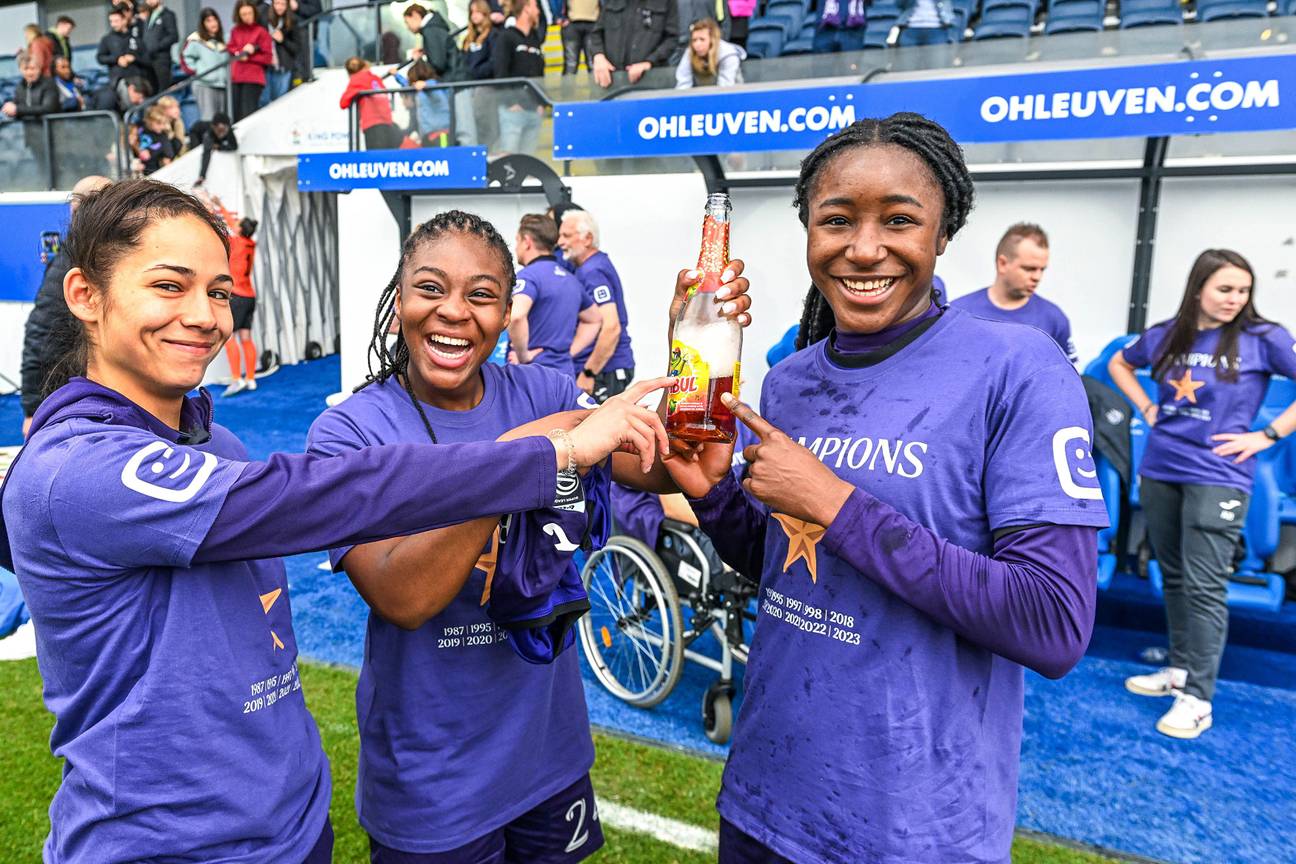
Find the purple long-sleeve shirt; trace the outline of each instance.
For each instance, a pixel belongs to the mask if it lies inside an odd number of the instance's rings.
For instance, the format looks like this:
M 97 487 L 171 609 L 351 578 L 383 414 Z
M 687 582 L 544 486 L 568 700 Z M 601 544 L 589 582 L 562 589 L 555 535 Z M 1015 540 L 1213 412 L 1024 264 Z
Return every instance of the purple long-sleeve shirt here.
M 1093 469 L 1087 404 L 1078 376 L 1045 335 L 951 310 L 930 309 L 886 340 L 843 337 L 814 344 L 773 369 L 765 382 L 761 413 L 856 489 L 830 526 L 815 526 L 777 512 L 764 517 L 730 477 L 693 505 L 700 522 L 730 565 L 761 576 L 760 617 L 750 654 L 744 702 L 718 804 L 722 817 L 784 856 L 801 861 L 1007 861 L 1014 820 L 1024 684 L 1021 663 L 1054 677 L 1065 673 L 1082 654 L 1092 628 L 1096 575 L 1096 530 L 1107 522 Z

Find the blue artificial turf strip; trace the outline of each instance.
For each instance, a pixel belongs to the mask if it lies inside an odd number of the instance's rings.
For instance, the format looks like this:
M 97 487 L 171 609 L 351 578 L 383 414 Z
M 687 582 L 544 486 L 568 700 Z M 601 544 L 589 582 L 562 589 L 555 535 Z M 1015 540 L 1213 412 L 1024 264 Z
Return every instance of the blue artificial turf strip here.
M 1288 864 L 1296 860 L 1296 733 L 1296 655 L 1257 647 L 1247 638 L 1230 640 L 1214 705 L 1215 727 L 1195 742 L 1175 741 L 1155 732 L 1153 726 L 1170 701 L 1134 696 L 1123 689 L 1123 678 L 1150 669 L 1136 659 L 1144 647 L 1166 644 L 1156 604 L 1150 604 L 1140 582 L 1122 577 L 1118 590 L 1101 598 L 1099 621 L 1088 655 L 1073 672 L 1057 683 L 1028 672 L 1017 822 L 1023 827 L 1165 861 L 1246 864 Z M 310 422 L 324 409 L 324 397 L 338 389 L 339 365 L 336 356 L 281 370 L 255 392 L 217 402 L 216 419 L 239 434 L 253 459 L 277 450 L 301 451 Z M 287 559 L 296 634 L 303 655 L 357 667 L 362 656 L 366 608 L 345 577 L 317 567 L 327 556 L 319 553 Z M 688 663 L 674 693 L 653 711 L 629 708 L 605 692 L 586 672 L 590 716 L 596 724 L 712 754 L 725 752 L 701 734 L 701 701 L 716 673 Z M 0 445 L 18 443 L 21 420 L 16 397 L 0 397 Z M 1261 620 L 1263 627 L 1281 627 L 1284 645 L 1296 643 L 1296 609 Z M 1235 631 L 1250 624 L 1245 616 L 1235 616 Z

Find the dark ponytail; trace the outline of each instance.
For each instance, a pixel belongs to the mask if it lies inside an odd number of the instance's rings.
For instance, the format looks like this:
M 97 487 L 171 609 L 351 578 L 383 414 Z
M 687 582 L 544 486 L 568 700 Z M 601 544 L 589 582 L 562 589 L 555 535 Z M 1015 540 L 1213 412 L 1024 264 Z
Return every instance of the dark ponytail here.
M 84 196 L 76 196 L 72 202 L 73 214 L 64 247 L 72 268 L 79 268 L 90 285 L 104 296 L 105 308 L 114 271 L 120 260 L 138 246 L 142 235 L 150 226 L 161 219 L 193 216 L 207 225 L 220 240 L 228 256 L 229 243 L 225 224 L 199 200 L 171 185 L 148 179 L 130 179 L 109 184 Z M 43 353 L 50 370 L 42 387 L 42 395 L 47 396 L 64 385 L 72 377 L 85 375 L 92 347 L 84 325 L 65 306 L 52 326 Z
M 793 202 L 803 226 L 808 227 L 810 206 L 809 198 L 820 170 L 836 155 L 855 148 L 895 144 L 909 150 L 924 161 L 943 192 L 942 231 L 946 240 L 951 240 L 965 224 L 974 202 L 974 186 L 960 147 L 942 126 L 918 114 L 902 112 L 883 119 L 864 119 L 856 122 L 825 140 L 803 160 Z M 822 292 L 813 283 L 806 296 L 796 343 L 797 350 L 824 339 L 836 324 L 833 312 Z

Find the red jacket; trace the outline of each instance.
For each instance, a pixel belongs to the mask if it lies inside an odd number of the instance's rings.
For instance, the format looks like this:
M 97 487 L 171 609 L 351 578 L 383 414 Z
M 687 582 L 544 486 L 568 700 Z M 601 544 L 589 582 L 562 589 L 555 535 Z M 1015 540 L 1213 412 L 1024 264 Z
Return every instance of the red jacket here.
M 370 96 L 362 98 L 359 105 L 360 125 L 362 131 L 374 126 L 392 124 L 393 120 L 390 98 L 383 96 Z M 347 110 L 360 92 L 384 89 L 381 78 L 367 68 L 357 72 L 350 77 L 347 87 L 340 100 L 340 107 Z
M 233 55 L 239 55 L 244 46 L 250 44 L 255 45 L 255 51 L 246 59 L 236 60 L 232 65 L 230 79 L 232 83 L 243 84 L 259 84 L 263 86 L 266 82 L 265 69 L 272 64 L 274 55 L 274 46 L 268 30 L 260 24 L 246 25 L 240 23 L 234 26 L 230 32 L 227 44 L 229 52 Z
M 232 294 L 243 297 L 255 297 L 256 293 L 252 285 L 251 278 L 252 268 L 256 245 L 255 240 L 238 235 L 233 235 L 229 237 L 230 251 L 229 261 L 233 283 Z

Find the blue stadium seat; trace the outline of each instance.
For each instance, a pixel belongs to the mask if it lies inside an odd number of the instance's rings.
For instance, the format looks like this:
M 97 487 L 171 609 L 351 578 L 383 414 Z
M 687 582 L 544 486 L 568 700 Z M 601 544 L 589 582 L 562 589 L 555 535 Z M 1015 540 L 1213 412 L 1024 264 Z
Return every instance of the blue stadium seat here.
M 870 20 L 866 25 L 863 38 L 863 48 L 887 48 L 887 40 L 891 30 L 894 26 L 894 20 L 888 20 L 877 22 Z
M 898 6 L 890 2 L 879 2 L 871 5 L 867 8 L 867 18 L 868 22 L 894 21 L 899 18 L 901 11 Z
M 1296 0 L 1288 0 L 1284 10 L 1284 5 L 1280 3 L 1279 8 L 1279 14 L 1292 15 L 1296 15 Z
M 1046 20 L 1045 33 L 1049 35 L 1061 33 L 1076 32 L 1099 32 L 1103 30 L 1103 18 L 1100 12 L 1083 15 L 1071 15 L 1057 16 L 1050 14 Z
M 774 0 L 768 8 L 762 20 L 767 21 L 773 21 L 781 19 L 785 22 L 785 40 L 791 40 L 797 38 L 806 18 L 806 11 L 801 0 Z
M 1266 0 L 1200 0 L 1197 4 L 1198 22 L 1206 22 L 1217 20 L 1235 18 L 1244 18 L 1267 17 L 1268 13 Z
M 783 56 L 798 54 L 812 53 L 814 36 L 816 29 L 815 21 L 806 21 L 795 39 L 789 42 L 785 43 L 781 52 Z
M 1127 0 L 1121 4 L 1119 25 L 1122 30 L 1141 26 L 1174 25 L 1184 24 L 1180 6 L 1172 0 L 1142 0 L 1142 2 L 1133 2 Z
M 1104 456 L 1095 455 L 1095 465 L 1108 516 L 1109 527 L 1098 531 L 1098 571 L 1097 586 L 1099 590 L 1105 590 L 1110 584 L 1118 567 L 1119 559 L 1116 543 L 1119 530 L 1120 498 L 1120 476 L 1116 470 Z
M 1024 5 L 1002 5 L 985 9 L 980 22 L 974 30 L 973 39 L 978 40 L 997 38 L 1026 38 L 1029 34 L 1033 19 L 1033 14 L 1030 8 Z
M 780 23 L 765 25 L 759 22 L 753 22 L 750 27 L 746 51 L 751 57 L 764 59 L 779 56 L 783 47 L 785 30 Z

